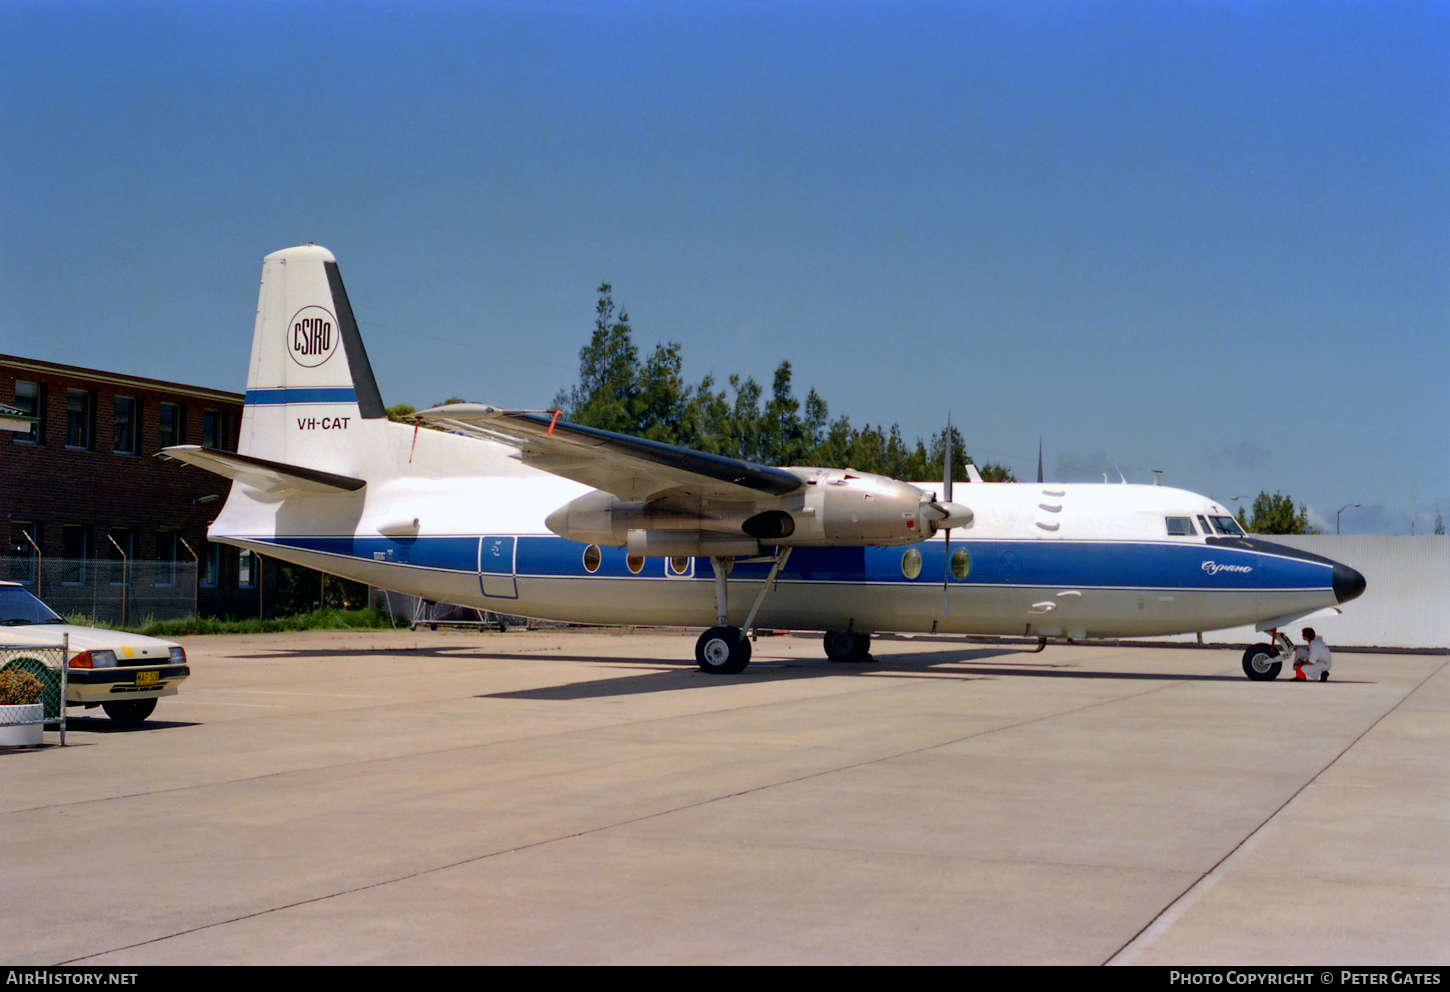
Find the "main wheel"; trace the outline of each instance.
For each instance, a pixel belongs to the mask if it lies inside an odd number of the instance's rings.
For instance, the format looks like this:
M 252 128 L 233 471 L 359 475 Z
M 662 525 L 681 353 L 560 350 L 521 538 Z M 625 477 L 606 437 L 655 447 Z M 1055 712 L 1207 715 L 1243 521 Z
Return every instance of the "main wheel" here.
M 859 662 L 867 659 L 869 655 L 870 635 L 848 631 L 829 631 L 824 636 L 825 653 L 832 662 Z
M 744 670 L 750 661 L 751 645 L 738 628 L 728 627 L 714 627 L 705 631 L 697 641 L 696 650 L 697 661 L 701 670 L 711 674 L 735 674 Z
M 146 699 L 114 701 L 101 703 L 102 707 L 112 722 L 121 727 L 130 727 L 140 725 L 154 710 L 157 702 L 156 697 Z
M 1251 680 L 1264 681 L 1276 679 L 1282 670 L 1282 661 L 1277 660 L 1278 653 L 1273 644 L 1256 644 L 1248 648 L 1243 655 L 1242 666 L 1245 673 Z

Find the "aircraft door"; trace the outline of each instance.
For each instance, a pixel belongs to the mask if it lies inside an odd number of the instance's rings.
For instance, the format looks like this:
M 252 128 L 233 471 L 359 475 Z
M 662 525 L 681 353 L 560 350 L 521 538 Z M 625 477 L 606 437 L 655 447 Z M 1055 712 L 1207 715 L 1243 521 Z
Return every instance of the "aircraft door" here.
M 479 544 L 478 561 L 479 578 L 482 594 L 488 597 L 514 599 L 518 597 L 515 576 L 515 561 L 516 539 L 512 537 L 482 537 Z

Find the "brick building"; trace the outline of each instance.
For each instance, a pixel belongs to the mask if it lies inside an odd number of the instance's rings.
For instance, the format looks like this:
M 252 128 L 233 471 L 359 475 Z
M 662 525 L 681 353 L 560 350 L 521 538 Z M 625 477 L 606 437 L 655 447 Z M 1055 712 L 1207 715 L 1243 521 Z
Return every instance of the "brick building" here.
M 34 421 L 28 431 L 0 431 L 0 509 L 8 535 L 8 570 L 0 576 L 24 581 L 58 610 L 79 609 L 87 595 L 98 607 L 92 614 L 113 623 L 116 611 L 98 608 L 110 596 L 132 617 L 176 615 L 178 603 L 203 615 L 256 616 L 274 587 L 275 573 L 251 553 L 206 541 L 206 528 L 222 506 L 229 484 L 225 479 L 154 456 L 163 446 L 185 443 L 235 450 L 244 397 L 240 394 L 15 357 L 0 355 L 0 402 Z

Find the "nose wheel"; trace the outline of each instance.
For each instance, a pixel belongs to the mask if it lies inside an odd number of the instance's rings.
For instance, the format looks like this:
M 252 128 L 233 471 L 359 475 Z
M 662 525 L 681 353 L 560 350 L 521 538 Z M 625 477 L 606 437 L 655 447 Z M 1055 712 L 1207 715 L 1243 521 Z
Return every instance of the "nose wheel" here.
M 751 644 L 738 627 L 717 626 L 707 629 L 696 643 L 696 658 L 701 670 L 713 674 L 736 674 L 747 668 L 751 655 Z

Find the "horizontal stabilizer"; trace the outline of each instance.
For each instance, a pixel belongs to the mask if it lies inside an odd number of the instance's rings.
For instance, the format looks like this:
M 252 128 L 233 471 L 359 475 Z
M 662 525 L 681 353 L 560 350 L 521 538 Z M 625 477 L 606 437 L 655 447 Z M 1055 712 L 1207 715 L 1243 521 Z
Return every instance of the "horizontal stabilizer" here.
M 191 445 L 178 445 L 163 449 L 162 454 L 237 481 L 252 489 L 279 495 L 290 492 L 329 494 L 359 491 L 366 485 L 365 481 L 322 471 L 270 461 L 252 456 Z
M 664 493 L 689 493 L 724 499 L 755 499 L 762 495 L 779 496 L 799 490 L 804 482 L 791 472 L 689 448 L 573 424 L 533 411 L 504 410 L 483 404 L 458 403 L 418 412 L 415 416 L 428 423 L 470 435 L 503 442 L 518 448 L 524 463 L 629 500 L 646 500 Z

